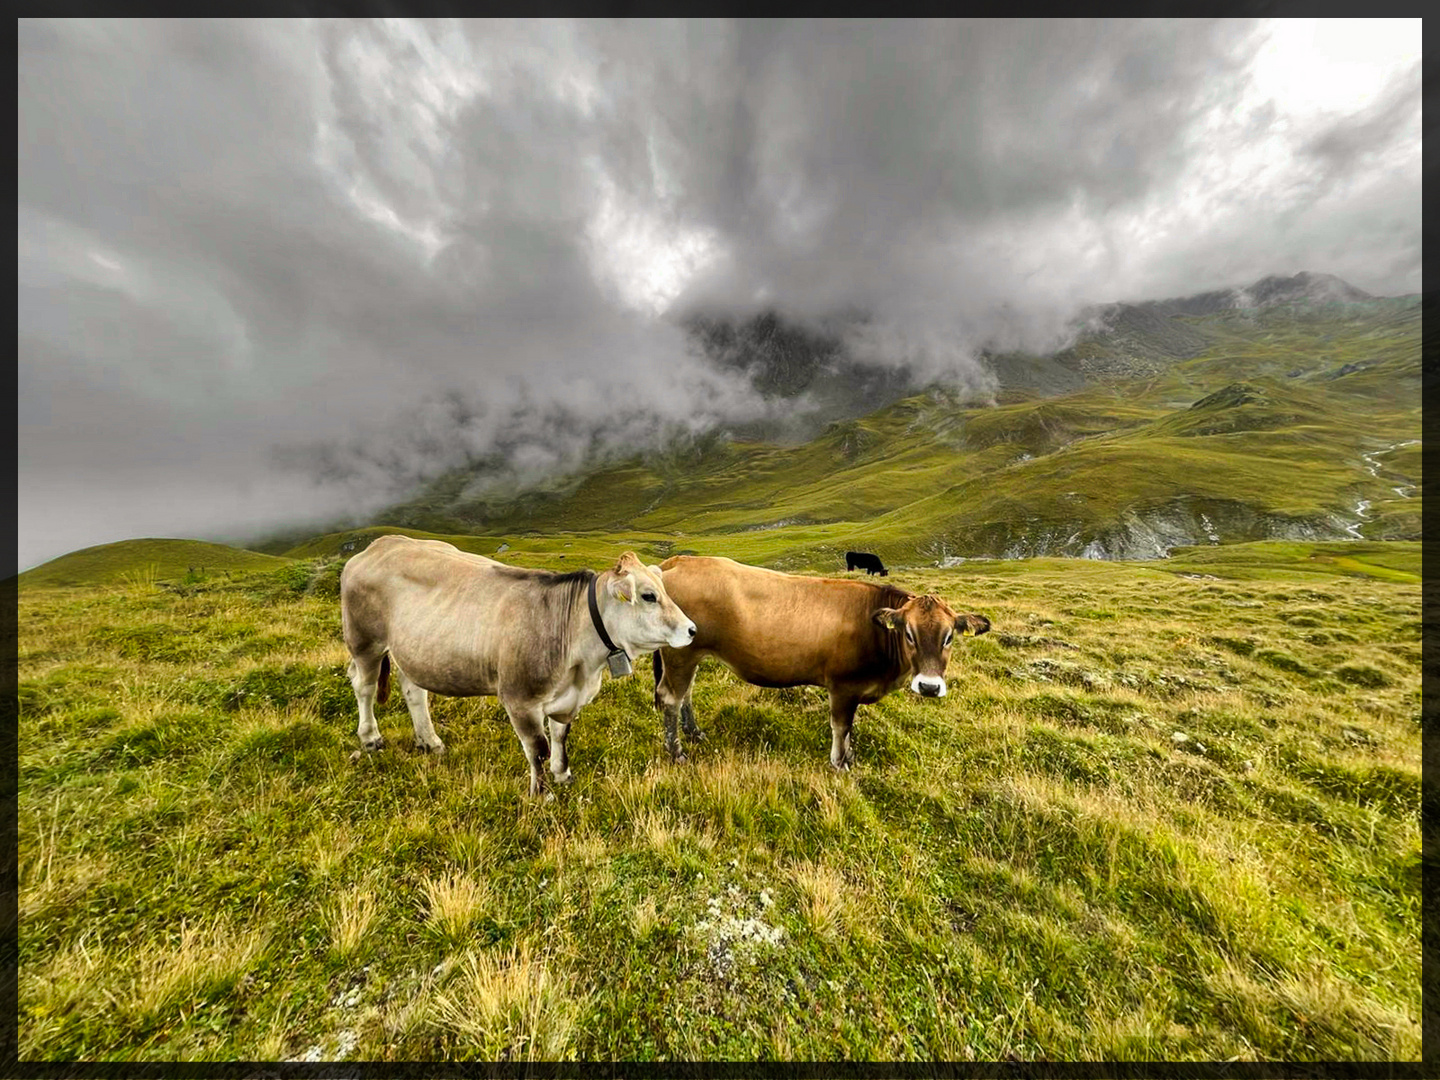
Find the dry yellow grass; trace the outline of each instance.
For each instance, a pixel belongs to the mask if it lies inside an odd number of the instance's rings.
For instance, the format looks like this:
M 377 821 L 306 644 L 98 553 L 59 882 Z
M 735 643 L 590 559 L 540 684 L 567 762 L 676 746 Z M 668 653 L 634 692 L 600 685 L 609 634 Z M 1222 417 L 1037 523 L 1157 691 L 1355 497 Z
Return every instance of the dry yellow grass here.
M 337 895 L 325 909 L 325 922 L 330 937 L 332 950 L 339 956 L 347 957 L 355 953 L 366 943 L 378 910 L 374 889 L 363 883 Z
M 427 927 L 445 940 L 459 942 L 475 919 L 493 907 L 495 902 L 493 891 L 486 881 L 461 872 L 457 872 L 441 877 L 426 876 L 419 884 Z
M 828 939 L 833 938 L 844 929 L 849 905 L 846 881 L 840 873 L 827 865 L 806 861 L 790 868 L 789 874 L 797 889 L 801 912 L 807 925 L 820 937 Z
M 551 969 L 543 958 L 536 956 L 527 942 L 503 955 L 467 953 L 448 985 L 434 996 L 429 1016 L 438 1027 L 459 1037 L 463 1054 L 487 1060 L 558 1060 L 572 1055 L 566 1053 L 576 1032 L 576 1022 L 586 998 L 563 975 Z
M 187 1005 L 194 998 L 209 989 L 233 984 L 263 953 L 266 939 L 258 929 L 240 930 L 217 921 L 207 925 L 181 925 L 177 944 L 144 955 L 131 985 L 128 1010 L 148 1020 Z

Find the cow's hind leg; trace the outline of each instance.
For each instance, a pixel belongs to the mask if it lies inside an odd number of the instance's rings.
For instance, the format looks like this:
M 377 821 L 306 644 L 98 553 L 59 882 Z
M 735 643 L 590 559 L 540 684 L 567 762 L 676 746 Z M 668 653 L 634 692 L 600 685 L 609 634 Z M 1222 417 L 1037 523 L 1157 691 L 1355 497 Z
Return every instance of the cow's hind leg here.
M 411 717 L 416 747 L 424 751 L 438 754 L 443 752 L 445 746 L 434 729 L 428 707 L 428 691 L 416 684 L 397 665 L 396 669 L 402 693 Z
M 832 767 L 839 771 L 851 769 L 854 759 L 854 752 L 851 743 L 851 734 L 858 701 L 848 696 L 843 696 L 832 690 L 831 695 L 831 711 L 832 745 L 830 758 Z
M 575 713 L 547 717 L 550 740 L 550 770 L 556 783 L 567 785 L 573 783 L 573 775 L 568 765 L 568 756 L 566 741 L 569 728 L 579 714 Z
M 502 698 L 502 702 L 520 741 L 530 767 L 530 783 L 529 794 L 533 796 L 545 793 L 547 799 L 554 799 L 544 779 L 542 766 L 551 752 L 545 732 L 545 717 L 542 708 L 532 703 Z
M 696 669 L 701 658 L 690 649 L 680 650 L 664 648 L 656 652 L 657 664 L 655 702 L 663 711 L 666 748 L 675 763 L 684 763 L 688 760 L 681 747 L 677 729 L 683 717 L 685 734 L 697 741 L 702 737 L 695 723 L 689 700 Z
M 352 656 L 347 669 L 356 696 L 359 714 L 359 721 L 356 733 L 364 749 L 370 751 L 380 750 L 384 745 L 375 716 L 375 707 L 379 688 L 382 664 L 386 658 L 386 653 L 382 650 L 372 656 Z

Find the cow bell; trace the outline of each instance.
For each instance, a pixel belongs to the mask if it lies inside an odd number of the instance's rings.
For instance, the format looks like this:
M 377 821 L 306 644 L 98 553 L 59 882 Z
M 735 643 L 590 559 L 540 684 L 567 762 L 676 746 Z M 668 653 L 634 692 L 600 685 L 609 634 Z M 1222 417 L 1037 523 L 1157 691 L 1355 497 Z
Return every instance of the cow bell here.
M 607 662 L 611 676 L 617 678 L 629 675 L 634 671 L 630 658 L 624 650 L 618 648 L 607 654 Z

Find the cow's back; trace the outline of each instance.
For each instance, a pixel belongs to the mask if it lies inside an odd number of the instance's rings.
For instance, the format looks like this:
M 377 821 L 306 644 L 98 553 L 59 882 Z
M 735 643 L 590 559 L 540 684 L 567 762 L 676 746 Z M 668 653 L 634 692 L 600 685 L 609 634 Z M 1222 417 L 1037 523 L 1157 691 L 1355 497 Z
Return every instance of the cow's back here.
M 697 632 L 692 648 L 717 655 L 747 681 L 760 685 L 785 686 L 810 683 L 827 684 L 832 677 L 863 666 L 875 636 L 869 617 L 877 586 L 846 579 L 793 576 L 716 557 L 675 556 L 661 564 L 666 591 L 696 624 Z
M 462 551 L 445 542 L 390 535 L 381 537 L 347 563 L 341 574 L 342 624 L 347 645 L 354 652 L 384 647 L 415 681 L 437 692 L 457 694 L 492 693 L 504 639 L 504 626 L 514 624 L 507 609 L 523 603 L 519 576 L 502 563 Z
M 352 617 L 371 617 L 419 605 L 428 607 L 446 597 L 468 592 L 495 568 L 504 565 L 484 557 L 463 552 L 448 543 L 389 534 L 378 538 L 362 552 L 348 561 L 342 570 L 340 584 L 342 611 Z

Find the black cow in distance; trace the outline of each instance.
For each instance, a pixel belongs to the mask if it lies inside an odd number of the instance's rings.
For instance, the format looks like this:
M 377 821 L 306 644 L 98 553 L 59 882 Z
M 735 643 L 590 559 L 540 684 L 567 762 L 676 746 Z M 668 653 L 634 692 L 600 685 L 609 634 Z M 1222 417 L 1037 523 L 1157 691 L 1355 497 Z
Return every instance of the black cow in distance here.
M 846 556 L 847 571 L 861 569 L 866 570 L 868 576 L 878 573 L 881 577 L 888 576 L 888 572 L 877 555 L 865 552 L 847 551 Z

